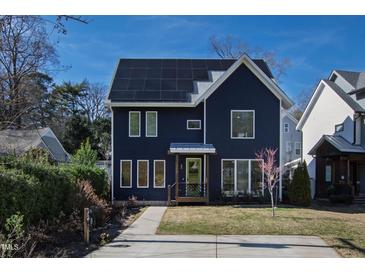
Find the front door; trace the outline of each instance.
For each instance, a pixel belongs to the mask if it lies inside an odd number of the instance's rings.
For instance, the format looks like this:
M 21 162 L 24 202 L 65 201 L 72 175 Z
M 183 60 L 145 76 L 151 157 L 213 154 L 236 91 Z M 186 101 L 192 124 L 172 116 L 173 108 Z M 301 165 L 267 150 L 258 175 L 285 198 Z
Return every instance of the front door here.
M 186 196 L 189 197 L 194 197 L 201 196 L 201 179 L 202 169 L 201 158 L 186 158 Z

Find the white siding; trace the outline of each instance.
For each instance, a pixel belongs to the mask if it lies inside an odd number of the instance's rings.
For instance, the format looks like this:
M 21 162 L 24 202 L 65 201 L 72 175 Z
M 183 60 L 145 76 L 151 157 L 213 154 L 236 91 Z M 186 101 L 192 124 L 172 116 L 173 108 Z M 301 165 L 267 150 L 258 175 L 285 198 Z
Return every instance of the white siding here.
M 332 135 L 335 131 L 335 125 L 338 124 L 344 123 L 344 131 L 337 134 L 341 135 L 350 142 L 353 143 L 353 110 L 331 89 L 326 84 L 307 119 L 302 129 L 303 135 L 303 159 L 307 161 L 309 175 L 312 180 L 312 196 L 314 195 L 315 185 L 314 187 L 315 179 L 315 159 L 311 156 L 308 153 L 323 135 Z

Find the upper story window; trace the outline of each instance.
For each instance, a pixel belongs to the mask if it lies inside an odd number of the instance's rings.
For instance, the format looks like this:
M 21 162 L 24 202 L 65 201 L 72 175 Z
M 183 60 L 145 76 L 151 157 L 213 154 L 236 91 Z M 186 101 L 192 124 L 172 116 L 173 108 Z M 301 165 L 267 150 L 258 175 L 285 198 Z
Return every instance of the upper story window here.
M 187 129 L 190 130 L 200 130 L 201 128 L 201 120 L 187 120 Z
M 158 126 L 157 117 L 157 111 L 147 111 L 146 114 L 146 137 L 157 137 Z
M 339 124 L 335 125 L 335 132 L 339 132 L 344 131 L 344 124 L 342 123 L 343 124 Z
M 288 133 L 289 131 L 289 124 L 288 123 L 284 123 L 284 133 Z
M 254 139 L 255 137 L 255 114 L 254 110 L 231 110 L 231 138 L 234 139 Z
M 140 137 L 140 133 L 141 129 L 140 125 L 141 115 L 140 111 L 130 111 L 129 114 L 129 137 Z

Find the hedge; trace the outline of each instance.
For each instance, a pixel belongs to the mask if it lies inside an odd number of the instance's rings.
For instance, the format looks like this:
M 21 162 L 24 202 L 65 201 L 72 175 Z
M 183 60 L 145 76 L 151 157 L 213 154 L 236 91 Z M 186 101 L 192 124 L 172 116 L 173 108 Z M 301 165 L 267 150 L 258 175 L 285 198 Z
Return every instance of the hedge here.
M 94 189 L 95 193 L 99 196 L 105 199 L 108 199 L 109 191 L 109 187 L 108 176 L 105 170 L 95 167 L 86 166 L 84 165 L 71 164 L 69 165 L 63 165 L 61 169 L 66 173 L 69 174 L 74 182 L 81 181 L 89 181 Z
M 76 185 L 76 181 L 81 180 L 90 181 L 97 195 L 104 198 L 108 196 L 108 178 L 106 172 L 98 168 L 71 165 L 57 166 L 48 164 L 32 163 L 20 161 L 10 157 L 5 159 L 0 157 L 0 231 L 6 219 L 6 218 L 18 212 L 23 215 L 25 223 L 36 224 L 41 220 L 50 221 L 58 217 L 62 210 L 65 215 L 70 215 L 75 205 Z

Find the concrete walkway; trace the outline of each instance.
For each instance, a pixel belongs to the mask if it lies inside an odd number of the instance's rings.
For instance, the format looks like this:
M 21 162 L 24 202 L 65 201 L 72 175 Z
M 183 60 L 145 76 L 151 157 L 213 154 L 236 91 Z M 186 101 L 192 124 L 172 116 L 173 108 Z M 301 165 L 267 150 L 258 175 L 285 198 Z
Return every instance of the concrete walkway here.
M 158 226 L 167 207 L 149 207 L 132 225 L 110 243 L 91 253 L 86 257 L 110 257 L 114 258 L 123 257 L 136 258 L 140 257 L 185 258 L 207 258 L 211 257 L 242 258 L 256 257 L 261 258 L 269 257 L 284 258 L 328 258 L 339 257 L 339 255 L 320 238 L 313 236 L 282 236 L 258 235 L 155 235 Z
M 148 207 L 146 211 L 134 222 L 125 230 L 122 233 L 122 235 L 152 235 L 156 234 L 157 229 L 164 214 L 167 208 L 168 207 L 162 206 L 159 207 L 155 206 L 150 206 L 152 207 Z

